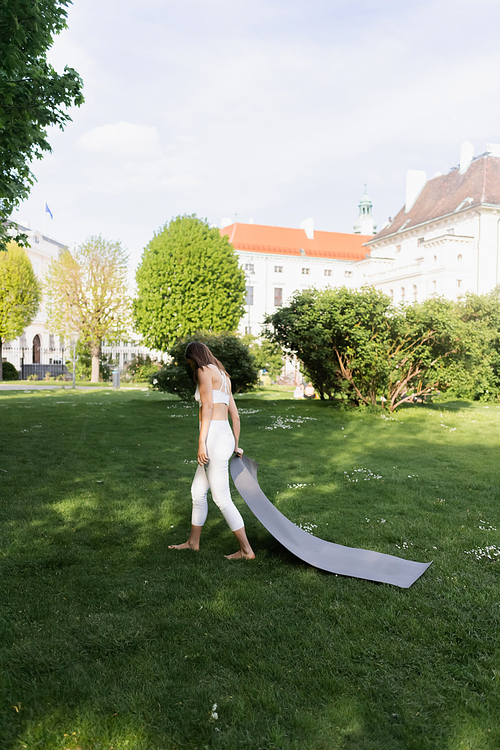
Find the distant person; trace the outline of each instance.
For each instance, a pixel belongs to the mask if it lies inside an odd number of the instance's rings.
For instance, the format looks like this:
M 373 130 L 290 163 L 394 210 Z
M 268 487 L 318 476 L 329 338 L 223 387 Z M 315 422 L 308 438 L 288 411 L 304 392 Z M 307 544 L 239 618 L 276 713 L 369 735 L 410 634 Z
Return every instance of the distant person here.
M 302 383 L 298 385 L 297 385 L 293 392 L 294 398 L 298 398 L 300 399 L 304 398 L 304 384 Z
M 304 393 L 304 397 L 308 399 L 314 399 L 315 397 L 315 391 L 313 386 L 311 382 L 309 382 L 306 387 Z
M 197 459 L 199 465 L 196 471 L 191 488 L 192 504 L 191 534 L 184 544 L 169 545 L 169 549 L 199 549 L 201 532 L 208 513 L 207 493 L 210 488 L 214 500 L 239 543 L 240 549 L 235 553 L 224 556 L 228 559 L 253 559 L 255 556 L 247 538 L 242 517 L 232 500 L 229 486 L 228 463 L 233 453 L 241 457 L 243 451 L 238 446 L 240 431 L 240 421 L 238 411 L 231 392 L 231 382 L 229 376 L 221 362 L 216 359 L 206 345 L 200 342 L 192 342 L 186 347 L 185 357 L 193 372 L 194 379 L 197 384 L 195 398 L 200 404 L 199 418 L 200 424 Z M 228 416 L 231 417 L 233 432 L 229 424 Z

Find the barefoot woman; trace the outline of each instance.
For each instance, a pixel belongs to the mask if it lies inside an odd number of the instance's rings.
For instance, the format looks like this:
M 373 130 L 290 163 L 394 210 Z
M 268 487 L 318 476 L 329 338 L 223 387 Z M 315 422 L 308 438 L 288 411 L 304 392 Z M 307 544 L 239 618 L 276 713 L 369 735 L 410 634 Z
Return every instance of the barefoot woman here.
M 178 545 L 170 545 L 170 549 L 199 549 L 201 531 L 208 513 L 207 492 L 210 487 L 213 500 L 218 506 L 239 544 L 240 549 L 232 555 L 225 555 L 229 559 L 253 559 L 255 556 L 247 538 L 242 517 L 231 498 L 229 485 L 228 462 L 233 453 L 241 456 L 242 451 L 238 446 L 240 423 L 238 411 L 231 393 L 231 385 L 229 377 L 223 366 L 212 354 L 205 344 L 198 342 L 191 342 L 187 347 L 185 354 L 187 360 L 194 372 L 194 379 L 197 384 L 195 398 L 200 404 L 200 429 L 197 459 L 199 464 L 192 484 L 191 491 L 193 503 L 191 533 L 186 543 Z M 231 418 L 234 436 L 229 424 L 228 414 Z

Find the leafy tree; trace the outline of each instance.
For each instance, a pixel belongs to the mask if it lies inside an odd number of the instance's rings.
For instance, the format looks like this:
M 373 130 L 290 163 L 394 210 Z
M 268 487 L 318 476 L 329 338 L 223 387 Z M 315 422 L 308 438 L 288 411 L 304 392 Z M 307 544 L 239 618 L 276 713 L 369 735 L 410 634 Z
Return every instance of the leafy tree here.
M 54 36 L 66 27 L 67 7 L 72 0 L 3 0 L 0 4 L 0 249 L 5 249 L 8 239 L 8 219 L 16 206 L 27 197 L 35 179 L 29 165 L 34 158 L 43 158 L 43 153 L 51 150 L 46 131 L 46 127 L 58 125 L 62 130 L 70 118 L 64 110 L 73 104 L 79 106 L 83 103 L 81 78 L 74 69 L 67 67 L 60 76 L 47 61 L 46 53 L 52 44 Z M 15 239 L 24 243 L 28 238 L 19 233 Z
M 360 290 L 351 290 L 344 288 L 320 290 L 311 289 L 296 294 L 288 306 L 281 308 L 266 318 L 266 337 L 297 356 L 302 363 L 307 376 L 319 393 L 321 399 L 346 397 L 358 403 L 374 403 L 387 371 L 387 349 L 390 333 L 387 311 L 390 305 L 389 297 L 371 288 Z
M 258 383 L 258 371 L 255 360 L 248 347 L 238 336 L 230 333 L 213 334 L 209 332 L 197 332 L 192 336 L 188 336 L 177 340 L 168 351 L 172 361 L 150 377 L 155 389 L 176 394 L 184 400 L 192 400 L 196 387 L 192 375 L 192 369 L 186 364 L 185 353 L 187 345 L 192 341 L 199 341 L 206 344 L 217 359 L 223 364 L 230 376 L 233 393 L 242 393 L 250 390 Z
M 266 340 L 259 341 L 257 337 L 248 334 L 242 337 L 242 341 L 247 345 L 255 359 L 255 363 L 259 370 L 264 371 L 273 379 L 279 378 L 284 365 L 284 357 L 281 347 Z
M 429 300 L 419 305 L 404 306 L 394 309 L 388 296 L 370 287 L 359 290 L 343 289 L 309 290 L 295 296 L 287 307 L 282 307 L 266 319 L 267 337 L 296 354 L 303 364 L 305 371 L 322 398 L 345 398 L 357 404 L 377 404 L 377 397 L 384 396 L 384 403 L 392 411 L 403 403 L 426 395 L 447 384 L 447 360 L 461 355 L 468 335 L 454 311 L 454 303 L 444 300 Z
M 75 356 L 76 354 L 75 375 L 77 380 L 91 380 L 92 374 L 92 357 L 89 344 L 78 341 L 76 345 Z M 107 382 L 111 380 L 113 368 L 117 365 L 111 354 L 103 354 L 100 351 L 99 358 L 99 381 Z M 73 359 L 71 355 L 66 361 L 66 365 L 71 374 L 73 371 Z
M 160 363 L 152 360 L 151 356 L 149 354 L 145 355 L 137 354 L 132 359 L 127 366 L 124 375 L 124 379 L 137 383 L 146 383 L 150 381 L 151 377 L 157 374 L 161 367 Z
M 448 389 L 458 397 L 476 400 L 489 400 L 500 397 L 500 289 L 496 288 L 489 293 L 482 295 L 470 293 L 459 299 L 456 305 L 456 313 L 467 329 L 467 344 L 459 360 L 451 362 L 446 371 Z
M 433 393 L 439 388 L 447 388 L 449 379 L 447 367 L 449 362 L 459 362 L 466 348 L 468 340 L 468 331 L 456 314 L 454 302 L 442 298 L 431 298 L 419 304 L 401 306 L 390 318 L 391 342 L 387 352 L 389 366 L 383 392 L 391 412 L 401 404 Z
M 2 380 L 2 347 L 3 341 L 12 339 L 21 335 L 37 314 L 41 300 L 41 286 L 37 279 L 30 261 L 24 249 L 12 242 L 7 245 L 7 252 L 0 252 L 0 380 Z
M 235 331 L 243 312 L 243 303 L 245 288 L 244 273 L 239 267 L 236 255 L 226 236 L 221 236 L 219 231 L 193 215 L 175 218 L 155 235 L 145 250 L 136 275 L 138 295 L 134 303 L 134 315 L 136 328 L 143 336 L 145 344 L 165 352 L 177 339 L 192 335 L 199 329 L 214 332 Z
M 82 344 L 89 347 L 92 360 L 91 382 L 99 382 L 99 364 L 102 340 L 119 340 L 128 335 L 130 319 L 130 303 L 127 286 L 127 265 L 128 259 L 119 242 L 110 242 L 94 235 L 72 253 L 67 250 L 63 251 L 57 260 L 52 260 L 45 281 L 49 327 L 61 335 L 78 332 Z

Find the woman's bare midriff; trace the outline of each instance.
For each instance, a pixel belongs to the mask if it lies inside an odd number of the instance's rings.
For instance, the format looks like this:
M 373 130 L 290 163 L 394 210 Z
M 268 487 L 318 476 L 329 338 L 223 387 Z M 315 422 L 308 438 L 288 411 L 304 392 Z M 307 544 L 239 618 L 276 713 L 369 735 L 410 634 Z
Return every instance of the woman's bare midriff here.
M 217 403 L 213 405 L 212 421 L 228 421 L 228 406 L 221 403 Z M 199 414 L 199 419 L 201 422 L 201 408 Z

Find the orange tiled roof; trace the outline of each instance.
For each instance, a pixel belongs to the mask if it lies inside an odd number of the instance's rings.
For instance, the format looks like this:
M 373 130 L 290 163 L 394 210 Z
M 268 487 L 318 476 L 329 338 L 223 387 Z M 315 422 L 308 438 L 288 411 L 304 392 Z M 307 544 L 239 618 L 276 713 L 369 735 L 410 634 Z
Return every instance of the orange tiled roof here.
M 488 155 L 475 158 L 466 171 L 462 175 L 457 168 L 445 175 L 441 175 L 429 180 L 425 185 L 410 210 L 406 214 L 404 206 L 391 223 L 371 239 L 375 241 L 391 235 L 399 231 L 410 229 L 431 220 L 445 216 L 466 208 L 478 206 L 482 204 L 493 205 L 500 205 L 500 158 Z
M 231 243 L 236 250 L 244 250 L 249 252 L 258 253 L 301 256 L 300 249 L 304 251 L 306 257 L 311 257 L 356 261 L 366 258 L 370 251 L 362 245 L 372 238 L 372 236 L 320 231 L 314 231 L 314 239 L 308 239 L 304 229 L 287 228 L 253 224 L 234 223 L 220 230 L 221 235 L 227 235 Z

